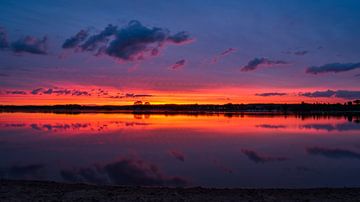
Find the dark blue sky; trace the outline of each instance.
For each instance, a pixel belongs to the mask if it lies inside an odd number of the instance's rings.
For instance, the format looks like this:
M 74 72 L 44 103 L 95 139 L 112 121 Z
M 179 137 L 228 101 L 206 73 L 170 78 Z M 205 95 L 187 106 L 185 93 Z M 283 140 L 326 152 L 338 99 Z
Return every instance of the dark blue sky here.
M 264 0 L 210 1 L 104 1 L 36 1 L 24 0 L 12 1 L 2 0 L 0 4 L 0 77 L 1 103 L 21 103 L 30 98 L 36 103 L 73 102 L 86 94 L 86 100 L 81 103 L 127 103 L 146 95 L 153 102 L 201 103 L 208 102 L 262 102 L 267 100 L 277 102 L 297 102 L 302 100 L 341 101 L 360 97 L 359 81 L 360 77 L 360 0 L 320 0 L 316 1 L 304 0 L 284 0 L 268 1 Z M 81 30 L 87 33 L 87 37 L 71 48 L 62 49 L 65 41 L 77 34 Z M 111 23 L 114 27 L 114 32 L 104 36 L 100 34 Z M 92 50 L 84 48 L 84 43 L 91 43 Z M 88 40 L 94 35 L 99 41 Z M 31 93 L 41 87 L 40 93 Z M 99 93 L 99 88 L 109 93 Z M 136 94 L 129 97 L 125 94 Z

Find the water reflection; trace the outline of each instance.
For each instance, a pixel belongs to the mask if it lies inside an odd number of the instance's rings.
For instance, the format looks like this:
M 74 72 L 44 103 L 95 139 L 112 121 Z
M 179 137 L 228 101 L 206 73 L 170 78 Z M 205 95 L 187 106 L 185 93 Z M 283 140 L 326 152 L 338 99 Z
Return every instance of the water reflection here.
M 339 187 L 360 185 L 360 175 L 357 171 L 360 167 L 360 131 L 359 117 L 349 116 L 291 116 L 264 114 L 167 115 L 163 114 L 80 114 L 2 113 L 0 117 L 0 178 L 49 180 L 103 184 L 162 186 L 200 186 L 223 187 L 305 187 L 324 186 Z

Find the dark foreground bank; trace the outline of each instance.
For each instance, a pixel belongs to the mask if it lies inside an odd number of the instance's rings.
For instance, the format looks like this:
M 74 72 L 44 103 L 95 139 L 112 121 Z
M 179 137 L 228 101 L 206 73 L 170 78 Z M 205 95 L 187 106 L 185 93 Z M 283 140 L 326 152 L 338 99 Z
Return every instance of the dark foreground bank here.
M 100 186 L 81 184 L 68 184 L 51 182 L 0 180 L 0 201 L 92 201 L 360 201 L 360 188 L 340 188 L 336 189 L 330 188 L 308 189 L 218 189 L 196 188 L 156 188 L 134 187 L 108 186 Z

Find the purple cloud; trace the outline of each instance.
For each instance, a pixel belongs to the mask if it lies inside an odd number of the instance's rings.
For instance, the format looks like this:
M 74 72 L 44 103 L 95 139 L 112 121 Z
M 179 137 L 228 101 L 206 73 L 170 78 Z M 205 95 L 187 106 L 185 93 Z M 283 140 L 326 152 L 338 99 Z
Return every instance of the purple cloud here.
M 28 93 L 25 91 L 19 90 L 16 90 L 12 91 L 6 91 L 6 94 L 19 95 L 25 95 Z
M 234 48 L 229 48 L 225 50 L 218 55 L 213 58 L 211 63 L 214 64 L 218 62 L 221 58 L 226 56 L 236 51 L 236 49 Z
M 245 72 L 250 71 L 256 70 L 258 67 L 265 66 L 272 67 L 270 66 L 281 65 L 287 64 L 289 63 L 284 61 L 278 60 L 272 60 L 265 58 L 256 58 L 252 60 L 246 65 L 241 68 L 241 71 Z
M 313 92 L 299 93 L 300 96 L 302 96 L 316 98 L 328 98 L 333 97 L 347 99 L 360 99 L 360 91 L 356 91 L 340 90 L 335 90 L 337 91 L 332 90 L 328 90 L 326 91 L 317 91 Z
M 256 163 L 274 162 L 279 161 L 284 161 L 289 159 L 285 157 L 277 157 L 261 155 L 259 154 L 255 151 L 246 149 L 241 149 L 242 153 L 247 156 L 250 160 Z
M 321 155 L 330 158 L 340 159 L 341 158 L 347 158 L 360 159 L 360 153 L 349 150 L 336 148 L 315 147 L 314 147 L 310 147 L 306 149 L 307 153 L 313 155 Z
M 68 39 L 66 39 L 62 46 L 62 48 L 66 49 L 71 48 L 73 48 L 77 46 L 87 38 L 89 34 L 88 31 L 84 30 L 80 30 L 76 35 L 71 37 Z
M 179 151 L 173 150 L 169 152 L 170 154 L 171 155 L 176 159 L 183 162 L 185 161 L 185 157 L 183 153 Z
M 302 56 L 309 53 L 309 51 L 303 50 L 301 51 L 297 51 L 291 52 L 293 51 L 287 51 L 283 53 L 296 55 L 298 56 Z
M 305 50 L 303 51 L 295 51 L 294 54 L 300 56 L 302 56 L 310 52 Z
M 92 167 L 68 170 L 62 170 L 60 173 L 64 180 L 73 182 L 77 182 L 81 181 L 93 183 L 98 184 L 110 183 L 118 185 L 137 186 L 184 186 L 188 184 L 186 180 L 180 177 L 172 176 L 168 176 L 163 173 L 157 166 L 151 163 L 138 159 L 128 158 L 124 158 L 114 162 L 103 165 L 96 165 Z
M 175 44 L 179 45 L 193 41 L 193 40 L 188 33 L 183 31 L 172 35 L 170 33 L 167 29 L 155 27 L 147 27 L 141 24 L 139 21 L 134 20 L 129 22 L 126 26 L 119 28 L 117 26 L 109 25 L 102 31 L 98 34 L 89 37 L 84 43 L 80 44 L 76 43 L 78 48 L 82 51 L 88 51 L 95 52 L 95 55 L 99 55 L 104 54 L 122 61 L 136 61 L 145 59 L 146 57 L 157 56 L 162 48 L 168 44 Z M 78 42 L 78 36 L 72 41 Z M 75 46 L 67 46 L 70 48 Z M 69 43 L 72 45 L 75 43 Z M 71 38 L 67 40 L 73 39 Z
M 139 94 L 129 93 L 125 93 L 127 94 L 119 95 L 108 96 L 108 98 L 118 99 L 127 98 L 138 98 L 147 97 L 151 97 L 154 95 L 146 94 Z
M 110 24 L 105 28 L 105 29 L 98 34 L 96 34 L 92 36 L 88 39 L 80 46 L 83 51 L 93 51 L 97 49 L 101 50 L 101 47 L 104 47 L 110 39 L 108 38 L 116 34 L 118 28 L 117 27 Z
M 74 89 L 70 89 L 52 88 L 39 88 L 31 91 L 30 94 L 37 95 L 63 95 L 80 96 L 91 96 L 91 93 L 87 91 Z
M 20 53 L 24 52 L 34 54 L 39 54 L 43 55 L 47 54 L 47 37 L 43 37 L 42 39 L 30 36 L 26 36 L 26 37 L 20 39 L 16 41 L 11 44 L 11 49 L 16 53 Z
M 270 92 L 268 93 L 258 93 L 254 95 L 259 96 L 266 97 L 273 96 L 284 96 L 288 94 L 286 93 L 280 93 L 274 92 Z
M 187 60 L 183 59 L 178 61 L 172 65 L 171 66 L 170 68 L 173 70 L 179 69 L 184 67 L 186 65 L 186 61 Z
M 327 73 L 331 72 L 336 73 L 348 71 L 360 68 L 360 63 L 329 63 L 331 64 L 327 64 L 320 66 L 315 66 L 309 67 L 306 69 L 306 73 L 311 74 Z

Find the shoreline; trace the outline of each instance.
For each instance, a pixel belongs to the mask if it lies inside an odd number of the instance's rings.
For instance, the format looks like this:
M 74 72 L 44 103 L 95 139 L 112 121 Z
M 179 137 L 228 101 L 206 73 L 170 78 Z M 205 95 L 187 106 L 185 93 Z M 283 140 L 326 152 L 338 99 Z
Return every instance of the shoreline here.
M 0 201 L 360 201 L 360 188 L 322 188 L 290 189 L 276 188 L 272 189 L 240 188 L 207 188 L 197 187 L 181 188 L 159 187 L 140 187 L 114 186 L 82 184 L 72 184 L 48 181 L 3 180 L 0 180 Z
M 267 115 L 343 115 L 360 116 L 360 104 L 354 105 L 328 104 L 235 104 L 215 105 L 211 104 L 205 105 L 199 105 L 195 104 L 189 105 L 183 105 L 165 104 L 163 105 L 126 105 L 120 106 L 111 105 L 97 106 L 75 105 L 0 105 L 0 113 L 14 112 L 33 113 L 51 113 L 68 114 L 91 113 L 119 113 L 142 114 L 164 114 L 175 115 L 179 114 L 200 115 L 210 115 L 215 114 L 236 115 L 248 114 Z

